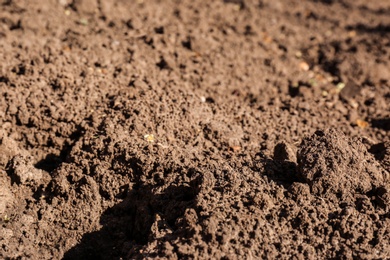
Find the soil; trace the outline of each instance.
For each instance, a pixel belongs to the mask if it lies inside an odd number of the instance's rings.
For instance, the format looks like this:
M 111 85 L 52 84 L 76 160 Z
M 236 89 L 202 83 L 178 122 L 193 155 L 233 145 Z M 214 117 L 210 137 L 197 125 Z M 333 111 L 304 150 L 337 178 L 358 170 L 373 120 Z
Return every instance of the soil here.
M 164 258 L 175 259 L 260 259 L 390 259 L 390 2 L 386 0 L 367 1 L 363 0 L 285 0 L 149 1 L 52 0 L 48 1 L 2 0 L 0 6 L 0 259 L 119 259 Z

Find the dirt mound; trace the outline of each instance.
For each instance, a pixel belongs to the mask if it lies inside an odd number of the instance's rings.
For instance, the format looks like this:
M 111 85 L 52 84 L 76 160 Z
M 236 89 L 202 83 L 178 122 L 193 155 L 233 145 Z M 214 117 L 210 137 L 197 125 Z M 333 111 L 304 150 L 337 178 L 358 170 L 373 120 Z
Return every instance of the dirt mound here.
M 251 1 L 139 1 L 53 0 L 49 1 L 4 1 L 0 3 L 0 184 L 0 259 L 66 259 L 201 258 L 207 259 L 264 258 L 287 259 L 349 258 L 390 259 L 390 151 L 389 128 L 390 68 L 389 1 Z
M 326 131 L 316 131 L 313 137 L 304 139 L 298 151 L 298 163 L 299 171 L 306 182 L 309 183 L 312 193 L 321 196 L 335 196 L 334 201 L 352 199 L 347 197 L 357 193 L 366 194 L 384 184 L 384 177 L 388 183 L 388 173 L 387 173 L 367 150 L 363 144 L 357 140 L 350 140 L 341 133 L 332 130 Z

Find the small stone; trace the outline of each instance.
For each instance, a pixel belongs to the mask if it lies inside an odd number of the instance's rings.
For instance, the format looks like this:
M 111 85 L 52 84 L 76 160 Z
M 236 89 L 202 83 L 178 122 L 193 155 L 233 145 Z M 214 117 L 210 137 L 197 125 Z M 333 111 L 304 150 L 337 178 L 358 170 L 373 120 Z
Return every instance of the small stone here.
M 359 119 L 357 119 L 356 122 L 357 126 L 363 129 L 367 127 L 368 127 L 369 123 L 363 120 Z
M 146 134 L 145 136 L 144 134 L 144 139 L 149 143 L 153 143 L 155 140 L 154 135 L 152 134 Z
M 301 63 L 300 61 L 299 68 L 303 71 L 308 71 L 310 68 L 309 64 L 303 61 Z

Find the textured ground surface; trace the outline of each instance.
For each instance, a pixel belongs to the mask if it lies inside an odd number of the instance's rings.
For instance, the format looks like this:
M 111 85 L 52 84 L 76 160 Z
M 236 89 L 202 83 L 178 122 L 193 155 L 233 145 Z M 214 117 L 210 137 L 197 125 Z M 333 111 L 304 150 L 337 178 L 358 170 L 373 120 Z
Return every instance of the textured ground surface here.
M 0 8 L 0 258 L 21 259 L 122 259 L 151 257 L 232 259 L 236 258 L 307 259 L 331 258 L 390 259 L 390 3 L 386 0 L 323 0 L 311 1 L 289 0 L 143 1 L 61 0 L 55 1 L 1 0 Z

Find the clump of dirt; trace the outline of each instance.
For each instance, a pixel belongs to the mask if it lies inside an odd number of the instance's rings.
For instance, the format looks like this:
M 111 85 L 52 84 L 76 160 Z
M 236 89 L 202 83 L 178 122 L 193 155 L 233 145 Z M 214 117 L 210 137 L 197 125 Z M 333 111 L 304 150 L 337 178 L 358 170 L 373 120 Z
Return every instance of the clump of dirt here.
M 371 1 L 259 1 L 255 0 L 223 1 L 102 1 L 92 0 L 14 1 L 0 2 L 0 242 L 0 259 L 67 259 L 202 258 L 208 259 L 235 258 L 303 258 L 307 259 L 336 258 L 390 259 L 390 166 L 389 114 L 390 74 L 389 2 L 385 0 Z
M 298 165 L 300 173 L 305 181 L 309 183 L 312 193 L 319 196 L 332 196 L 334 201 L 341 200 L 351 200 L 356 193 L 366 194 L 378 188 L 385 183 L 389 181 L 388 173 L 384 170 L 371 154 L 369 154 L 365 146 L 358 140 L 350 140 L 343 134 L 331 129 L 326 131 L 316 131 L 312 137 L 304 139 L 298 151 Z

